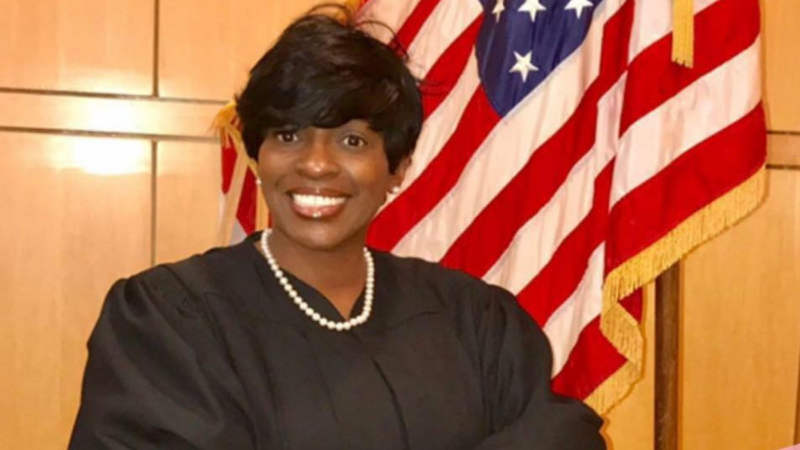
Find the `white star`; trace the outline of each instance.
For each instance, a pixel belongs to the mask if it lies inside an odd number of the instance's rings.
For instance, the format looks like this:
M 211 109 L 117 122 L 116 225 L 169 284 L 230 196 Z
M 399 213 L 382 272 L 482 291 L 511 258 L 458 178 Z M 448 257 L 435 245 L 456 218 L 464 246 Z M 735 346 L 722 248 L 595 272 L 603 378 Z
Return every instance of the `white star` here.
M 569 3 L 566 5 L 565 10 L 573 10 L 577 13 L 577 18 L 580 19 L 582 12 L 584 8 L 590 8 L 594 6 L 589 0 L 569 0 Z
M 525 0 L 525 3 L 517 10 L 520 12 L 528 12 L 531 18 L 531 22 L 534 24 L 537 13 L 541 11 L 545 11 L 547 9 L 541 4 L 540 0 Z
M 502 13 L 505 9 L 504 2 L 504 0 L 497 0 L 496 4 L 492 12 L 496 17 L 496 20 L 499 24 L 500 17 Z
M 539 69 L 531 63 L 531 58 L 532 52 L 528 52 L 525 56 L 521 56 L 518 52 L 514 52 L 516 63 L 512 68 L 509 73 L 519 72 L 521 75 L 523 83 L 526 82 L 527 77 L 530 71 L 538 71 Z

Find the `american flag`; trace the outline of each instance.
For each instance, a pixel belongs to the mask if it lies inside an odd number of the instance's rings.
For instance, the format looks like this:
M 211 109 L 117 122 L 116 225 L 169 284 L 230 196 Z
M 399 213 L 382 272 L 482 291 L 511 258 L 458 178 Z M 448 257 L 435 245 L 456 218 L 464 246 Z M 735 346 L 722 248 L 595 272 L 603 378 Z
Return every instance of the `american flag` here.
M 692 69 L 672 63 L 674 0 L 362 0 L 358 17 L 377 20 L 397 31 L 396 38 L 408 52 L 411 69 L 422 82 L 425 125 L 402 191 L 379 212 L 370 231 L 369 244 L 376 248 L 439 262 L 509 289 L 549 336 L 554 355 L 553 388 L 558 392 L 585 400 L 603 412 L 619 400 L 640 376 L 643 346 L 640 326 L 643 285 L 696 246 L 737 221 L 758 205 L 763 191 L 766 136 L 759 80 L 759 13 L 757 0 L 694 0 L 694 57 Z M 254 230 L 255 193 L 239 202 L 239 226 L 246 233 Z M 236 157 L 233 145 L 228 143 L 224 171 L 232 173 Z

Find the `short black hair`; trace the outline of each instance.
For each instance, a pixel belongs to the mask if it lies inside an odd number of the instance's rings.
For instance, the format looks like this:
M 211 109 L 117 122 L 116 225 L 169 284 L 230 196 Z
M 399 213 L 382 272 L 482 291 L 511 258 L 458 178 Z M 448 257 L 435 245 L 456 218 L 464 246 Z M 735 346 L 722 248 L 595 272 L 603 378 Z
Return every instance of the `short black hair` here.
M 402 160 L 411 156 L 421 129 L 422 119 L 421 96 L 417 81 L 406 65 L 407 56 L 394 39 L 386 44 L 369 35 L 364 29 L 365 23 L 357 24 L 350 10 L 340 5 L 324 5 L 315 8 L 291 24 L 251 70 L 248 83 L 237 99 L 237 112 L 240 119 L 244 144 L 249 156 L 255 160 L 268 130 L 287 126 L 333 128 L 355 119 L 366 120 L 372 130 L 382 133 L 390 172 L 394 173 Z M 339 13 L 337 18 L 322 12 L 331 7 Z

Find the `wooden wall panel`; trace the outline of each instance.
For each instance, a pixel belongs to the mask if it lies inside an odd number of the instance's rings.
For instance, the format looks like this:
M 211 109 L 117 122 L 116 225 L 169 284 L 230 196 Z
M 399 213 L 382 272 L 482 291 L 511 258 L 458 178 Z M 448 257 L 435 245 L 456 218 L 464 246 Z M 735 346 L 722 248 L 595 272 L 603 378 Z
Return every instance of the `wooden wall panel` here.
M 767 162 L 772 165 L 788 167 L 792 166 L 796 167 L 800 167 L 800 133 L 796 134 L 771 134 L 768 138 L 768 155 Z
M 155 0 L 2 0 L 0 28 L 4 32 L 0 44 L 0 87 L 148 95 L 152 93 L 153 85 Z
M 253 0 L 234 0 L 222 2 L 215 0 L 173 0 L 161 2 L 160 20 L 161 26 L 160 50 L 159 54 L 160 92 L 162 96 L 184 98 L 218 99 L 229 100 L 242 88 L 249 70 L 290 22 L 320 1 L 316 0 L 273 1 Z
M 770 130 L 800 132 L 800 88 L 797 83 L 800 78 L 800 49 L 797 44 L 800 40 L 800 29 L 797 25 L 800 21 L 800 2 L 796 0 L 761 0 L 762 12 L 762 37 L 764 41 L 764 69 L 765 103 L 767 108 L 768 126 Z
M 74 95 L 48 95 L 32 93 L 0 93 L 0 125 L 17 129 L 28 129 L 40 131 L 140 134 L 156 137 L 168 137 L 172 136 L 206 138 L 211 139 L 213 135 L 211 126 L 214 117 L 223 105 L 222 103 L 204 103 L 174 102 L 155 99 L 105 98 Z
M 156 263 L 175 261 L 206 250 L 215 246 L 221 207 L 221 161 L 219 145 L 213 144 L 189 143 L 182 142 L 160 142 L 158 146 L 157 157 L 156 206 L 155 259 Z
M 716 448 L 738 450 L 783 448 L 793 443 L 800 345 L 800 170 L 771 170 L 769 174 L 769 198 L 756 213 L 716 239 L 700 248 L 686 259 L 684 270 L 684 326 L 682 356 L 682 416 L 683 448 L 687 450 Z
M 4 367 L 0 372 L 0 385 L 5 387 L 0 398 L 0 449 L 65 449 L 78 404 L 87 337 L 96 320 L 102 300 L 114 280 L 146 268 L 151 260 L 150 229 L 150 166 L 151 144 L 145 141 L 86 138 L 9 133 L 0 133 L 0 146 L 3 150 L 3 162 L 0 166 L 0 177 L 3 181 L 0 202 L 3 206 L 3 219 L 0 223 L 0 253 L 6 262 L 0 272 L 0 284 L 3 312 L 0 316 L 0 353 Z

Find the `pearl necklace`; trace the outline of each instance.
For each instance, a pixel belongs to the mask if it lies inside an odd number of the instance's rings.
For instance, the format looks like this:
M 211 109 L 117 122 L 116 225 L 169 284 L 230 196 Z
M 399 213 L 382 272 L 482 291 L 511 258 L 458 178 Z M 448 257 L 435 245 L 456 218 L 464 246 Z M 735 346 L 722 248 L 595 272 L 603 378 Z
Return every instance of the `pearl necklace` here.
M 367 272 L 364 305 L 361 314 L 348 320 L 339 322 L 333 321 L 323 317 L 310 306 L 305 301 L 293 287 L 277 263 L 268 246 L 268 237 L 272 230 L 266 230 L 262 232 L 260 243 L 261 249 L 274 275 L 287 294 L 297 307 L 310 318 L 316 322 L 321 326 L 336 331 L 347 331 L 354 327 L 364 324 L 368 319 L 371 313 L 373 301 L 374 287 L 374 263 L 371 254 L 366 247 L 363 250 L 367 268 Z

